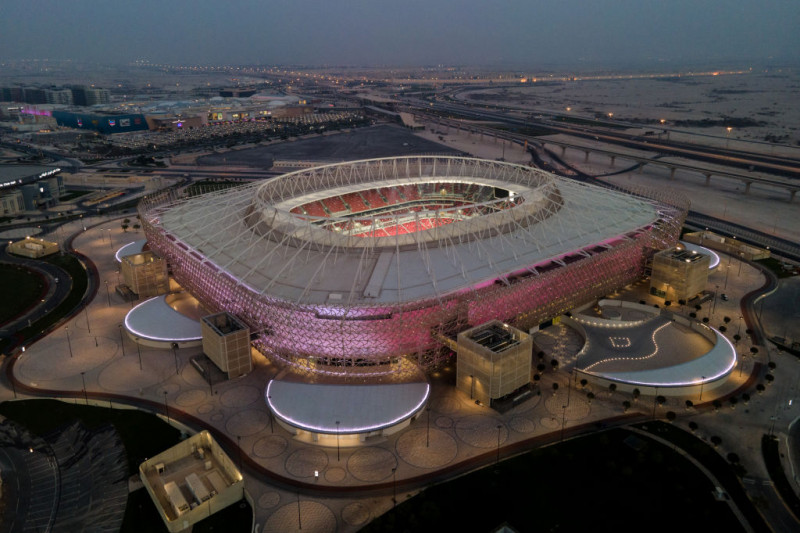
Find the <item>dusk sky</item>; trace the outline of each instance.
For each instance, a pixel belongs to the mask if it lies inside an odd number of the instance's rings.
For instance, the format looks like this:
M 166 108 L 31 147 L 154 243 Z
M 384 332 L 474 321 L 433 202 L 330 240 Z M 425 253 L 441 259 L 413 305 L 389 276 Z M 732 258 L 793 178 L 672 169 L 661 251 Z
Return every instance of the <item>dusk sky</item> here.
M 351 0 L 187 1 L 3 0 L 0 10 L 0 56 L 1 60 L 43 58 L 85 60 L 106 63 L 126 63 L 140 58 L 156 63 L 191 64 L 422 65 L 440 64 L 499 65 L 533 67 L 558 64 L 615 65 L 649 65 L 661 60 L 677 65 L 709 61 L 795 61 L 800 47 L 800 1 L 794 0 L 537 0 Z

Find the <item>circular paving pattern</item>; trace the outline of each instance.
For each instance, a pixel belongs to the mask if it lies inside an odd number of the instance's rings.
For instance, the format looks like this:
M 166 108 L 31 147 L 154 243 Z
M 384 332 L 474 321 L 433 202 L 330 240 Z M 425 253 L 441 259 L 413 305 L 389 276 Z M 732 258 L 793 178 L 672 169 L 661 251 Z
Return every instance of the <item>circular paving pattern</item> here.
M 207 403 L 202 405 L 201 405 L 197 408 L 197 412 L 200 414 L 207 414 L 213 411 L 215 409 L 214 408 L 213 404 Z
M 453 427 L 453 419 L 449 417 L 445 416 L 438 416 L 435 421 L 435 425 L 440 428 L 447 429 Z
M 71 376 L 79 376 L 81 372 L 88 372 L 112 359 L 117 352 L 118 342 L 102 337 L 77 337 L 70 327 L 70 333 L 73 357 L 70 356 L 65 329 L 61 328 L 58 332 L 51 335 L 59 337 L 55 345 L 50 349 L 34 353 L 29 352 L 20 357 L 15 367 L 15 373 L 24 380 L 36 382 L 67 378 Z
M 351 526 L 359 526 L 364 524 L 370 519 L 370 513 L 367 507 L 357 501 L 344 507 L 341 514 L 344 522 Z
M 159 357 L 160 354 L 153 352 L 145 352 L 143 347 L 142 358 L 142 368 L 140 369 L 137 351 L 132 352 L 128 351 L 125 357 L 116 358 L 113 365 L 109 365 L 101 371 L 98 380 L 100 386 L 107 390 L 117 392 L 128 392 L 151 387 L 166 380 L 170 377 L 170 370 L 174 375 L 174 365 L 170 357 Z
M 221 413 L 215 413 L 209 418 L 214 422 L 218 422 L 224 419 L 224 415 Z
M 583 419 L 588 416 L 590 411 L 590 405 L 587 399 L 579 393 L 572 393 L 568 398 L 568 394 L 559 390 L 556 394 L 552 395 L 545 400 L 545 406 L 548 412 L 560 420 L 564 416 L 567 421 Z M 565 410 L 563 406 L 567 406 Z
M 541 400 L 541 395 L 534 390 L 529 397 L 522 403 L 514 408 L 514 413 L 523 413 L 529 411 L 538 406 Z
M 562 424 L 561 419 L 553 417 L 543 417 L 540 421 L 540 425 L 543 427 L 551 430 L 556 429 L 560 429 Z
M 344 468 L 336 467 L 326 469 L 324 476 L 326 481 L 333 483 L 338 483 L 344 480 L 346 476 L 346 472 Z
M 165 391 L 169 394 L 167 395 L 172 395 L 178 393 L 180 390 L 180 385 L 179 385 L 175 383 L 166 383 L 162 388 L 162 395 L 164 390 Z
M 536 426 L 533 420 L 525 417 L 520 416 L 516 416 L 511 418 L 509 422 L 509 426 L 513 431 L 524 434 L 531 433 L 535 430 Z
M 226 424 L 227 432 L 231 435 L 236 435 L 244 437 L 256 434 L 265 428 L 269 420 L 268 414 L 264 411 L 253 409 L 240 411 L 229 418 Z
M 196 405 L 203 401 L 205 399 L 206 395 L 205 391 L 197 389 L 193 389 L 182 393 L 176 398 L 175 403 L 180 406 L 185 407 Z M 210 404 L 205 404 L 210 407 Z
M 275 457 L 283 453 L 288 446 L 288 442 L 284 437 L 277 435 L 272 435 L 260 439 L 253 445 L 253 452 L 256 456 L 264 458 L 270 458 Z
M 277 506 L 280 501 L 280 494 L 277 492 L 266 492 L 260 496 L 258 502 L 258 506 L 264 509 L 269 509 Z
M 464 442 L 472 446 L 479 448 L 495 448 L 498 444 L 498 431 L 499 433 L 501 446 L 508 436 L 508 431 L 502 421 L 496 418 L 484 415 L 471 415 L 457 421 L 455 427 L 456 435 Z M 500 429 L 496 428 L 499 424 Z
M 437 412 L 448 414 L 453 414 L 458 412 L 461 408 L 461 402 L 456 398 L 452 396 L 444 396 L 433 401 L 433 410 Z
M 235 408 L 247 406 L 253 403 L 261 398 L 261 394 L 258 388 L 251 386 L 239 386 L 223 393 L 220 397 L 220 402 L 223 406 Z
M 285 465 L 286 471 L 298 478 L 313 477 L 315 471 L 322 471 L 328 466 L 328 456 L 324 451 L 318 448 L 303 448 L 294 452 L 286 458 Z
M 407 463 L 420 468 L 437 468 L 448 464 L 455 459 L 458 449 L 457 441 L 450 435 L 443 431 L 434 428 L 430 429 L 430 441 L 428 446 L 428 433 L 426 428 L 421 428 L 410 431 L 404 432 L 395 444 L 398 455 Z
M 383 448 L 373 447 L 367 447 L 356 450 L 349 458 L 347 462 L 348 470 L 352 476 L 361 481 L 370 482 L 374 482 L 384 480 L 392 475 L 392 469 L 397 467 L 397 460 L 392 452 Z
M 289 533 L 297 531 L 320 533 L 334 533 L 338 527 L 335 515 L 327 506 L 315 501 L 305 501 L 301 500 L 299 504 L 295 502 L 284 505 L 275 511 L 267 520 L 262 531 L 266 533 Z M 299 521 L 300 516 L 302 520 L 302 525 Z

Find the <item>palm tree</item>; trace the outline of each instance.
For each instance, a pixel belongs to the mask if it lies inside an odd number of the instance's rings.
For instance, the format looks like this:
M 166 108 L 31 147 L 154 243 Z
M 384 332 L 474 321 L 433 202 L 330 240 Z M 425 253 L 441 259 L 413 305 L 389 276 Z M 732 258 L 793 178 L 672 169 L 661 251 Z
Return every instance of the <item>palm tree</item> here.
M 715 435 L 710 438 L 710 440 L 716 449 L 722 442 L 722 439 L 718 436 Z
M 634 401 L 638 400 L 641 394 L 639 389 L 638 388 L 634 388 L 636 389 L 633 389 L 632 394 Z
M 686 400 L 685 403 L 687 409 L 689 409 L 693 407 L 693 402 L 690 400 Z
M 676 413 L 673 411 L 669 411 L 666 413 L 666 417 L 669 422 L 673 422 L 676 418 Z
M 713 406 L 715 411 L 718 411 L 721 407 L 722 405 L 720 401 L 718 400 L 714 400 L 712 403 Z
M 699 426 L 698 425 L 695 421 L 690 421 L 688 425 L 688 426 L 693 433 L 697 430 Z
M 553 393 L 555 394 L 559 387 L 559 384 L 556 382 L 555 381 L 552 385 Z
M 756 389 L 759 394 L 763 393 L 764 389 L 765 391 L 765 387 L 763 384 L 759 383 L 758 385 L 757 383 Z
M 631 402 L 627 400 L 626 400 L 622 402 L 624 412 L 627 412 L 631 407 Z
M 551 360 L 551 365 L 553 370 L 557 370 L 559 366 L 559 364 L 558 360 L 554 359 Z
M 608 388 L 609 390 L 609 394 L 612 395 L 616 391 L 617 387 L 618 386 L 614 383 L 611 383 Z
M 584 388 L 585 388 L 588 383 L 587 379 L 581 379 L 580 382 L 581 387 Z
M 587 398 L 589 402 L 590 404 L 595 397 L 595 396 L 592 392 L 588 392 L 587 394 Z
M 742 399 L 745 404 L 746 405 L 747 405 L 750 399 L 750 395 L 746 393 L 745 393 L 743 394 L 742 395 Z
M 731 409 L 735 409 L 736 404 L 738 403 L 738 399 L 735 397 L 731 397 L 729 400 L 729 401 L 731 408 Z
M 730 323 L 731 319 L 730 317 L 726 316 L 723 319 L 724 323 L 726 324 Z

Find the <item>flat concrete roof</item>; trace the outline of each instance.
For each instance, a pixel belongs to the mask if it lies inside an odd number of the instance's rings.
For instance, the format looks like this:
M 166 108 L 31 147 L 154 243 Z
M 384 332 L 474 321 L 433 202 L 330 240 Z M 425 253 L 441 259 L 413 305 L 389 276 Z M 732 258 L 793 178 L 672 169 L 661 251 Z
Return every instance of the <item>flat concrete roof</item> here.
M 365 433 L 390 427 L 408 419 L 423 408 L 429 398 L 430 384 L 423 382 L 367 384 L 327 384 L 284 381 L 275 379 L 270 381 L 266 389 L 265 398 L 274 415 L 292 426 L 316 433 L 335 434 Z
M 162 342 L 183 342 L 200 340 L 202 336 L 201 325 L 199 321 L 188 317 L 178 312 L 166 302 L 166 294 L 149 299 L 133 308 L 125 318 L 125 327 L 132 335 L 145 339 Z

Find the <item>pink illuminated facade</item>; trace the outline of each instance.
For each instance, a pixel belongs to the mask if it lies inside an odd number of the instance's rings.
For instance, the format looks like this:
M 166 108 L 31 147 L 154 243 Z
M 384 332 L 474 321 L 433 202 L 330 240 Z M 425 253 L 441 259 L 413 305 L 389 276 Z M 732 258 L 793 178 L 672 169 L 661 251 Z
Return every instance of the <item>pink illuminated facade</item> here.
M 521 165 L 456 157 L 405 157 L 352 162 L 301 170 L 269 181 L 192 198 L 149 198 L 139 209 L 150 247 L 168 260 L 176 279 L 209 310 L 232 312 L 258 334 L 257 345 L 274 360 L 314 372 L 376 374 L 399 371 L 399 357 L 410 357 L 427 369 L 441 361 L 440 339 L 495 318 L 525 330 L 587 301 L 610 293 L 640 277 L 649 254 L 676 244 L 689 201 L 644 191 L 624 192 L 578 183 Z

